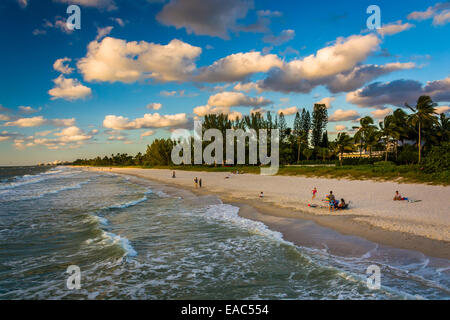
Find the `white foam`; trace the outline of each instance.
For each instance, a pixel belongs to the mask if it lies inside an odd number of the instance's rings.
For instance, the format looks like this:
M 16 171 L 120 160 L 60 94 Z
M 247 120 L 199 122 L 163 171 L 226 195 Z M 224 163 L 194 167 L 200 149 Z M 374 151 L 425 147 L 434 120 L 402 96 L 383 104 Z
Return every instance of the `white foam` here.
M 115 205 L 110 206 L 105 209 L 122 209 L 137 205 L 138 204 L 147 200 L 149 199 L 145 196 L 140 199 L 133 201 L 128 202 L 123 204 Z
M 132 246 L 130 242 L 127 238 L 123 237 L 120 236 L 113 233 L 105 232 L 105 234 L 108 238 L 112 239 L 111 240 L 114 244 L 118 244 L 126 251 L 126 255 L 129 256 L 137 256 L 137 252 L 135 250 Z

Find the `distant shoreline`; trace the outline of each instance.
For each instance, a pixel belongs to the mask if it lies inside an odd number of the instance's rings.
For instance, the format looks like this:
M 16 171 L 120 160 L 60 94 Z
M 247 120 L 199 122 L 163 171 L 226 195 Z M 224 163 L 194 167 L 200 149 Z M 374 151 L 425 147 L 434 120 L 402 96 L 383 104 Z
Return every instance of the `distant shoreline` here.
M 390 182 L 361 181 L 281 176 L 262 176 L 250 174 L 238 175 L 221 172 L 176 171 L 177 178 L 171 179 L 172 170 L 104 167 L 85 167 L 89 171 L 110 171 L 156 181 L 173 187 L 186 189 L 201 194 L 216 194 L 225 202 L 241 207 L 239 214 L 243 217 L 263 222 L 272 230 L 281 232 L 286 240 L 295 243 L 306 240 L 295 229 L 296 219 L 310 220 L 321 226 L 335 230 L 342 234 L 357 236 L 386 246 L 417 251 L 433 257 L 450 259 L 450 218 L 446 213 L 446 204 L 438 199 L 448 199 L 450 195 L 450 187 L 413 184 L 401 184 Z M 330 213 L 327 209 L 314 209 L 307 206 L 310 201 L 310 191 L 315 185 L 319 190 L 318 200 L 331 189 L 339 197 L 352 201 L 351 210 Z M 398 189 L 411 197 L 421 197 L 421 203 L 394 202 L 390 195 Z M 204 187 L 200 189 L 194 189 L 193 178 L 197 176 L 202 178 Z M 264 192 L 265 199 L 258 199 L 259 190 Z M 229 180 L 224 178 L 230 176 Z

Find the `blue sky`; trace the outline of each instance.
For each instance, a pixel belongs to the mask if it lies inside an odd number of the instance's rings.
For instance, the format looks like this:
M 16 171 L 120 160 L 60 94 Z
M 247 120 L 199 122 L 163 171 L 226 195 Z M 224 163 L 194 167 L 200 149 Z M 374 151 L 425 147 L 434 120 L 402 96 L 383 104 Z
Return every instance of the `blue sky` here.
M 449 112 L 450 90 L 450 41 L 450 3 L 443 1 L 337 1 L 165 0 L 7 0 L 0 3 L 0 39 L 3 44 L 0 55 L 0 165 L 21 165 L 58 160 L 70 160 L 120 152 L 135 153 L 144 152 L 147 144 L 157 137 L 167 137 L 174 128 L 190 128 L 193 120 L 210 113 L 224 112 L 235 118 L 256 111 L 284 112 L 291 122 L 296 109 L 304 108 L 311 110 L 315 102 L 326 102 L 330 118 L 328 128 L 331 137 L 339 131 L 348 131 L 361 116 L 369 115 L 380 119 L 406 102 L 413 104 L 421 94 L 428 94 L 440 105 L 439 112 Z M 66 28 L 67 6 L 77 4 L 81 9 L 81 29 L 71 31 Z M 368 31 L 366 8 L 374 3 L 381 8 L 381 29 Z

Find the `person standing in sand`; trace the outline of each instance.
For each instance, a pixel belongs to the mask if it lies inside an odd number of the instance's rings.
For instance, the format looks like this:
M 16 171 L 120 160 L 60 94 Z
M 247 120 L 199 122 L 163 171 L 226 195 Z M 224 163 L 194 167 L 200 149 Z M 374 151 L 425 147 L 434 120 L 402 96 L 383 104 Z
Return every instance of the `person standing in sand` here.
M 199 187 L 202 188 L 202 180 L 200 177 L 199 182 Z
M 313 190 L 312 191 L 313 196 L 312 194 L 312 200 L 314 200 L 316 196 L 317 190 L 315 186 Z
M 198 188 L 198 179 L 196 176 L 194 179 L 195 188 Z

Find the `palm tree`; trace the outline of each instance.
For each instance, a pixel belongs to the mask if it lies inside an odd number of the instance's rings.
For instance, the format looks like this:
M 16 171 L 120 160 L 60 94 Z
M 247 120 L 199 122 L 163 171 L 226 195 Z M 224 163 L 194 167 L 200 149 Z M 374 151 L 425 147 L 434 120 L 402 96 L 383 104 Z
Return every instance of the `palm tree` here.
M 388 115 L 390 116 L 386 116 L 382 122 L 379 122 L 380 132 L 380 138 L 384 140 L 385 142 L 385 161 L 387 161 L 388 154 L 388 150 L 391 142 L 394 141 L 398 140 L 400 137 L 400 133 L 394 121 L 394 116 L 392 115 Z M 392 140 L 389 139 L 392 138 Z
M 353 150 L 353 140 L 347 133 L 343 132 L 338 134 L 336 139 L 334 142 L 334 147 L 335 153 L 340 155 L 339 158 L 341 166 L 342 166 L 342 157 L 344 152 Z
M 360 153 L 360 159 L 362 155 L 362 150 L 365 143 L 365 141 L 370 130 L 376 126 L 373 125 L 374 121 L 370 116 L 367 116 L 360 119 L 360 127 L 356 126 L 352 128 L 359 130 L 355 133 L 354 137 L 355 141 L 359 141 Z
M 318 149 L 318 154 L 321 158 L 322 156 L 322 158 L 324 162 L 326 158 L 330 156 L 329 155 L 330 153 L 328 148 L 323 147 Z
M 418 162 L 420 165 L 421 159 L 421 133 L 422 127 L 425 121 L 430 121 L 436 124 L 437 120 L 433 115 L 435 114 L 435 108 L 437 104 L 433 102 L 429 96 L 420 96 L 415 107 L 412 107 L 405 103 L 405 106 L 409 108 L 414 113 L 410 115 L 410 120 L 412 125 L 414 126 L 418 125 Z

